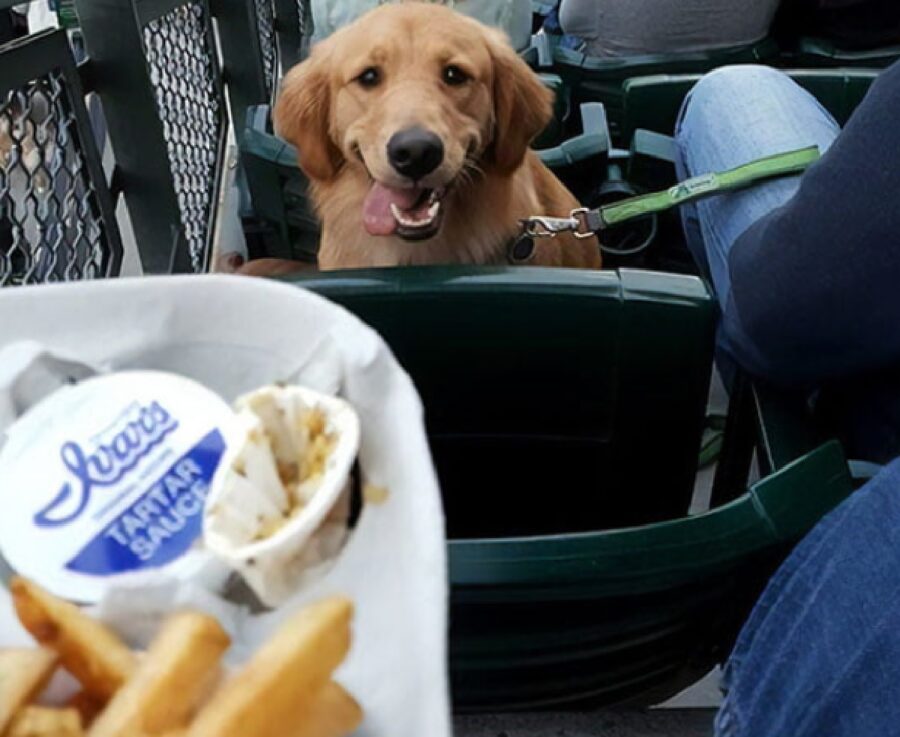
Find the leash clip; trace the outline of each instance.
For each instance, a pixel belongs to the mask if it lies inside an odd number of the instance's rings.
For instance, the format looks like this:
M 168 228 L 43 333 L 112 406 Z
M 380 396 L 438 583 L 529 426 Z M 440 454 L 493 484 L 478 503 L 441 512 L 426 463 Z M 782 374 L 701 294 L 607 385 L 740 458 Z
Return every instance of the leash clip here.
M 588 219 L 591 211 L 588 208 L 582 207 L 571 210 L 570 217 L 577 225 L 573 230 L 573 236 L 577 239 L 586 239 L 596 236 L 595 232 L 590 227 Z
M 558 234 L 566 232 L 572 233 L 575 238 L 582 239 L 593 237 L 595 233 L 590 229 L 588 219 L 590 211 L 588 208 L 578 208 L 571 211 L 570 216 L 566 218 L 546 216 L 531 216 L 520 221 L 524 234 L 533 238 L 555 238 Z
M 580 223 L 575 217 L 564 218 L 544 216 L 532 216 L 520 221 L 525 234 L 534 238 L 555 238 L 559 233 L 566 232 L 574 232 L 578 230 Z

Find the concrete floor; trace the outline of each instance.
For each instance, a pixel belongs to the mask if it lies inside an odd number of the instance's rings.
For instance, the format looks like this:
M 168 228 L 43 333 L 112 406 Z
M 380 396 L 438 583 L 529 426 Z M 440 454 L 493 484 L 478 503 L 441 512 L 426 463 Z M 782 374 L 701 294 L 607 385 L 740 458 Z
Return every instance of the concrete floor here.
M 461 716 L 454 717 L 455 737 L 711 737 L 714 716 L 722 698 L 718 688 L 720 671 L 716 669 L 697 683 L 658 707 L 650 709 L 612 709 L 589 713 L 556 712 L 525 714 L 497 714 Z
M 583 714 L 559 713 L 462 716 L 454 719 L 455 737 L 711 737 L 714 710 L 704 709 L 688 709 L 660 710 L 643 711 L 613 710 Z

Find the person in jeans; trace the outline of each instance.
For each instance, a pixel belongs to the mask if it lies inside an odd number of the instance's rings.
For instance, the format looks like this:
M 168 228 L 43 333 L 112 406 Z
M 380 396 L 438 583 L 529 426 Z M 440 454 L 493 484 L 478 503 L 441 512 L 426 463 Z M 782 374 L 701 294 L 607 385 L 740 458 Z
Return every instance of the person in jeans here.
M 723 170 L 777 153 L 816 144 L 825 155 L 804 174 L 691 204 L 681 212 L 689 248 L 715 290 L 722 312 L 718 340 L 719 364 L 738 366 L 751 374 L 832 404 L 848 454 L 889 464 L 813 529 L 776 573 L 743 628 L 724 672 L 725 699 L 716 720 L 716 737 L 858 737 L 894 734 L 900 721 L 900 701 L 895 695 L 900 655 L 900 459 L 900 416 L 900 63 L 883 73 L 843 130 L 813 97 L 779 71 L 755 66 L 723 68 L 705 77 L 686 99 L 676 130 L 679 178 Z
M 722 310 L 717 353 L 726 378 L 735 364 L 750 374 L 807 395 L 820 417 L 841 438 L 849 456 L 883 464 L 900 454 L 900 63 L 883 72 L 843 131 L 817 100 L 780 71 L 758 66 L 725 67 L 704 77 L 689 94 L 677 124 L 676 142 L 679 179 L 726 169 L 769 155 L 812 145 L 818 145 L 824 156 L 802 176 L 784 179 L 685 206 L 681 213 L 688 244 L 702 272 L 709 277 Z

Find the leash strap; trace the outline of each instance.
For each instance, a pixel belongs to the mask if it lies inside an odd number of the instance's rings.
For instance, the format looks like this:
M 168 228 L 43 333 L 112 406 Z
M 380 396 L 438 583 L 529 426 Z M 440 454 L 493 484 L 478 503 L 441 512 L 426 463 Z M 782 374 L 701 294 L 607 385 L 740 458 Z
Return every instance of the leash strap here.
M 533 216 L 522 220 L 522 237 L 538 238 L 553 237 L 562 232 L 571 232 L 575 237 L 586 238 L 591 237 L 606 228 L 670 209 L 693 201 L 749 187 L 763 181 L 801 173 L 820 158 L 818 146 L 812 146 L 759 159 L 727 171 L 702 175 L 684 181 L 666 190 L 632 197 L 597 209 L 580 208 L 572 211 L 568 218 Z

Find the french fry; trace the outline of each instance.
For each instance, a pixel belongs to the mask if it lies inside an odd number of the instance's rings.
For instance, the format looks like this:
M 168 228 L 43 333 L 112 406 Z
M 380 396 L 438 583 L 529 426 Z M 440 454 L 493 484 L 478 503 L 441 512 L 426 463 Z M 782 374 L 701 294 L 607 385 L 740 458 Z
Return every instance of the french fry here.
M 323 686 L 310 701 L 300 706 L 293 717 L 286 720 L 283 728 L 278 737 L 343 737 L 357 728 L 363 719 L 362 709 L 352 696 L 339 685 L 332 681 Z
M 201 703 L 210 693 L 218 681 L 220 658 L 230 644 L 229 637 L 214 618 L 194 612 L 183 612 L 168 619 L 142 659 L 134 675 L 113 698 L 107 708 L 97 718 L 88 732 L 89 737 L 123 737 L 127 735 L 156 735 L 185 727 Z M 256 707 L 265 709 L 265 701 L 260 701 Z
M 42 690 L 54 672 L 58 661 L 57 653 L 41 648 L 30 649 L 8 649 L 0 650 L 0 734 L 2 734 L 18 710 Z
M 84 733 L 79 713 L 73 708 L 56 708 L 40 706 L 25 706 L 15 717 L 4 737 L 82 737 Z
M 30 581 L 17 577 L 11 581 L 10 589 L 19 620 L 38 642 L 56 651 L 63 666 L 79 681 L 86 692 L 102 699 L 110 698 L 135 671 L 136 657 L 107 627 L 83 613 L 77 606 L 56 597 Z
M 306 608 L 287 621 L 236 676 L 223 684 L 208 700 L 219 680 L 219 660 L 231 641 L 213 617 L 186 611 L 167 620 L 146 654 L 139 661 L 114 634 L 73 605 L 55 597 L 29 581 L 17 578 L 12 581 L 10 588 L 20 621 L 45 648 L 0 650 L 0 736 L 5 737 L 83 737 L 88 723 L 87 737 L 343 737 L 360 725 L 364 713 L 352 696 L 330 678 L 349 650 L 352 602 L 337 596 Z M 66 667 L 82 684 L 83 690 L 70 698 L 65 709 L 28 705 L 50 679 L 58 663 Z
M 350 646 L 350 623 L 353 607 L 348 599 L 334 597 L 305 608 L 282 625 L 271 639 L 260 648 L 250 661 L 237 675 L 222 686 L 200 712 L 187 732 L 188 737 L 272 737 L 283 734 L 287 726 L 298 721 L 298 706 L 310 700 L 330 681 L 331 674 L 346 656 Z
M 82 726 L 89 726 L 104 708 L 106 704 L 106 700 L 100 699 L 83 690 L 76 693 L 67 700 L 66 706 L 73 708 L 81 715 Z

